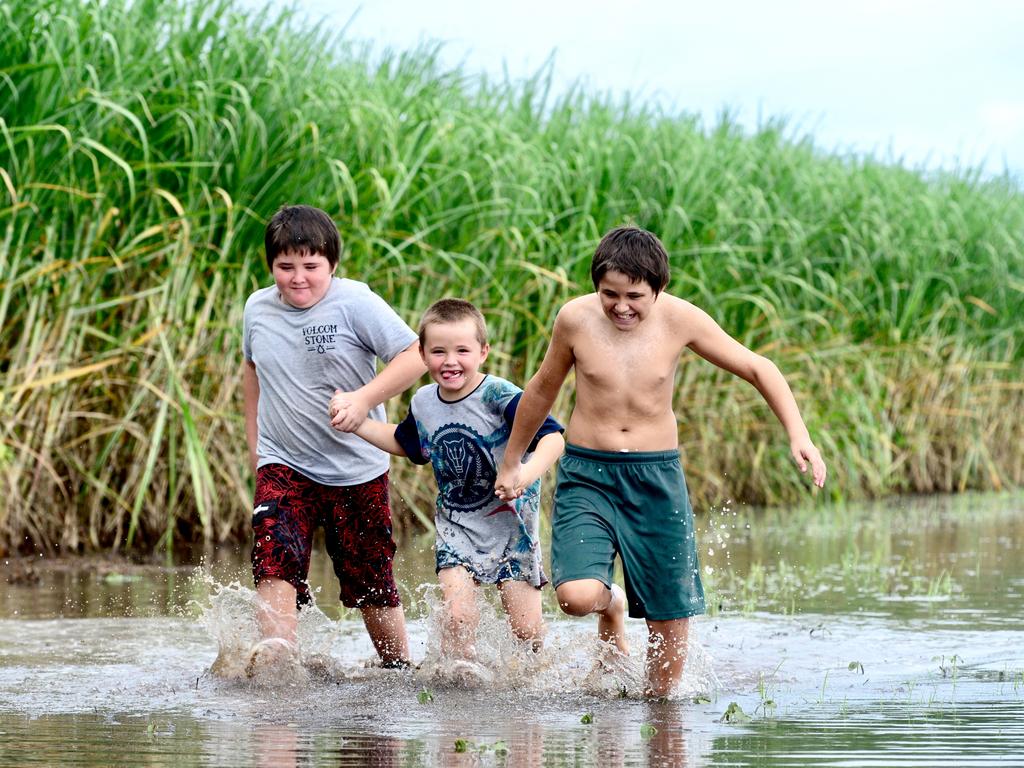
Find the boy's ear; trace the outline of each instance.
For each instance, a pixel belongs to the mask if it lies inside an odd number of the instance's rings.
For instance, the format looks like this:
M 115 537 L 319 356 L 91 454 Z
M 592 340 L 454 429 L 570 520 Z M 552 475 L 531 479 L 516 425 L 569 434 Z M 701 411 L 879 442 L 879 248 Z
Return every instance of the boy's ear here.
M 481 362 L 485 361 L 488 355 L 490 348 L 490 344 L 486 343 L 482 345 L 482 353 Z
M 423 342 L 418 342 L 417 346 L 420 356 L 424 363 L 426 363 L 426 355 L 424 349 Z

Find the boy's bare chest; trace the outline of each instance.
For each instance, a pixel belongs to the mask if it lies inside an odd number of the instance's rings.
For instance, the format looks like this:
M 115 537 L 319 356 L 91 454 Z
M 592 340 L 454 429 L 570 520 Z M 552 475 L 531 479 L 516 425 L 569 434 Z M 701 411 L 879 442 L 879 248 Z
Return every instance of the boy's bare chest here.
M 583 344 L 577 344 L 574 350 L 577 380 L 582 380 L 599 390 L 616 391 L 639 391 L 657 389 L 664 386 L 673 379 L 681 350 L 676 343 L 655 334 L 616 333 L 616 335 L 600 336 L 589 339 Z

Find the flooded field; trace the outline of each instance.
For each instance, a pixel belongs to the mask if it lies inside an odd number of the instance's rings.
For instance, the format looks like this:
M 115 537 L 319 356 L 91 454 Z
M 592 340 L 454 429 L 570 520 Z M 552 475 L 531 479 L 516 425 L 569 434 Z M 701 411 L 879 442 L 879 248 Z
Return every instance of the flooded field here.
M 501 620 L 485 621 L 482 644 L 501 665 L 493 684 L 472 691 L 438 685 L 422 672 L 377 669 L 366 664 L 373 654 L 357 615 L 338 608 L 330 563 L 318 555 L 311 578 L 321 612 L 307 612 L 301 627 L 304 648 L 325 660 L 320 672 L 287 686 L 268 687 L 219 679 L 209 672 L 221 646 L 246 643 L 252 630 L 252 594 L 245 554 L 225 552 L 201 567 L 154 568 L 45 562 L 3 564 L 6 584 L 0 594 L 0 765 L 537 766 L 751 765 L 778 766 L 1024 765 L 1024 496 L 967 496 L 951 498 L 901 499 L 873 505 L 791 510 L 718 509 L 698 519 L 710 614 L 693 622 L 694 648 L 681 692 L 669 702 L 648 702 L 638 698 L 645 625 L 630 621 L 634 653 L 630 663 L 608 670 L 596 666 L 595 622 L 560 616 L 547 592 L 548 640 L 540 658 L 524 658 L 512 652 Z M 433 653 L 432 581 L 431 539 L 405 541 L 397 568 L 407 609 L 413 658 L 419 662 Z

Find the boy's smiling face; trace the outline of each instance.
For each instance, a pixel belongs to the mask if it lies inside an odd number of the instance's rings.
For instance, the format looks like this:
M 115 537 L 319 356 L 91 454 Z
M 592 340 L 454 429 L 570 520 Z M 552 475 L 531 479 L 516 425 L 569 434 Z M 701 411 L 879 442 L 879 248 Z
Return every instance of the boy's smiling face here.
M 604 313 L 619 330 L 630 331 L 639 325 L 649 314 L 657 298 L 653 288 L 645 281 L 633 282 L 629 276 L 616 270 L 609 270 L 600 279 L 597 288 Z
M 299 253 L 289 251 L 279 254 L 273 261 L 272 273 L 278 290 L 283 300 L 292 307 L 303 309 L 311 307 L 320 301 L 326 294 L 330 286 L 334 271 L 326 257 L 321 253 Z
M 448 401 L 458 400 L 469 394 L 478 386 L 484 375 L 479 368 L 486 359 L 489 351 L 489 344 L 481 344 L 477 334 L 477 325 L 470 317 L 455 322 L 431 323 L 424 329 L 424 342 L 420 351 L 432 379 L 438 384 L 442 398 Z

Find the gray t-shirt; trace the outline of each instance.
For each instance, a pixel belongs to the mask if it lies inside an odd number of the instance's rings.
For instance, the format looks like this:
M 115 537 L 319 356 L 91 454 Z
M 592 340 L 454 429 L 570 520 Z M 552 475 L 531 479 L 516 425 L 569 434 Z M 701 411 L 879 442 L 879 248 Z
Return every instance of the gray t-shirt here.
M 436 570 L 462 565 L 481 583 L 495 583 L 510 580 L 526 581 L 538 587 L 546 582 L 542 567 L 539 530 L 540 480 L 532 484 L 520 498 L 508 503 L 494 496 L 496 470 L 502 461 L 522 390 L 503 378 L 487 375 L 475 390 L 458 401 L 441 400 L 437 383 L 425 386 L 414 393 L 408 417 L 396 427 L 395 438 L 413 463 L 431 463 L 439 491 L 436 504 Z M 527 458 L 543 435 L 563 431 L 560 424 L 548 416 L 537 432 L 527 452 Z
M 283 301 L 275 285 L 255 291 L 247 300 L 244 311 L 243 352 L 246 360 L 254 363 L 260 389 L 258 405 L 258 466 L 281 463 L 324 485 L 337 486 L 357 485 L 379 476 L 389 468 L 388 455 L 352 434 L 341 433 L 331 427 L 327 409 L 335 388 L 348 392 L 363 386 L 376 375 L 376 359 L 388 362 L 418 338 L 387 303 L 362 282 L 334 277 L 323 299 L 311 307 L 299 310 Z M 385 421 L 383 405 L 371 409 L 369 418 Z

